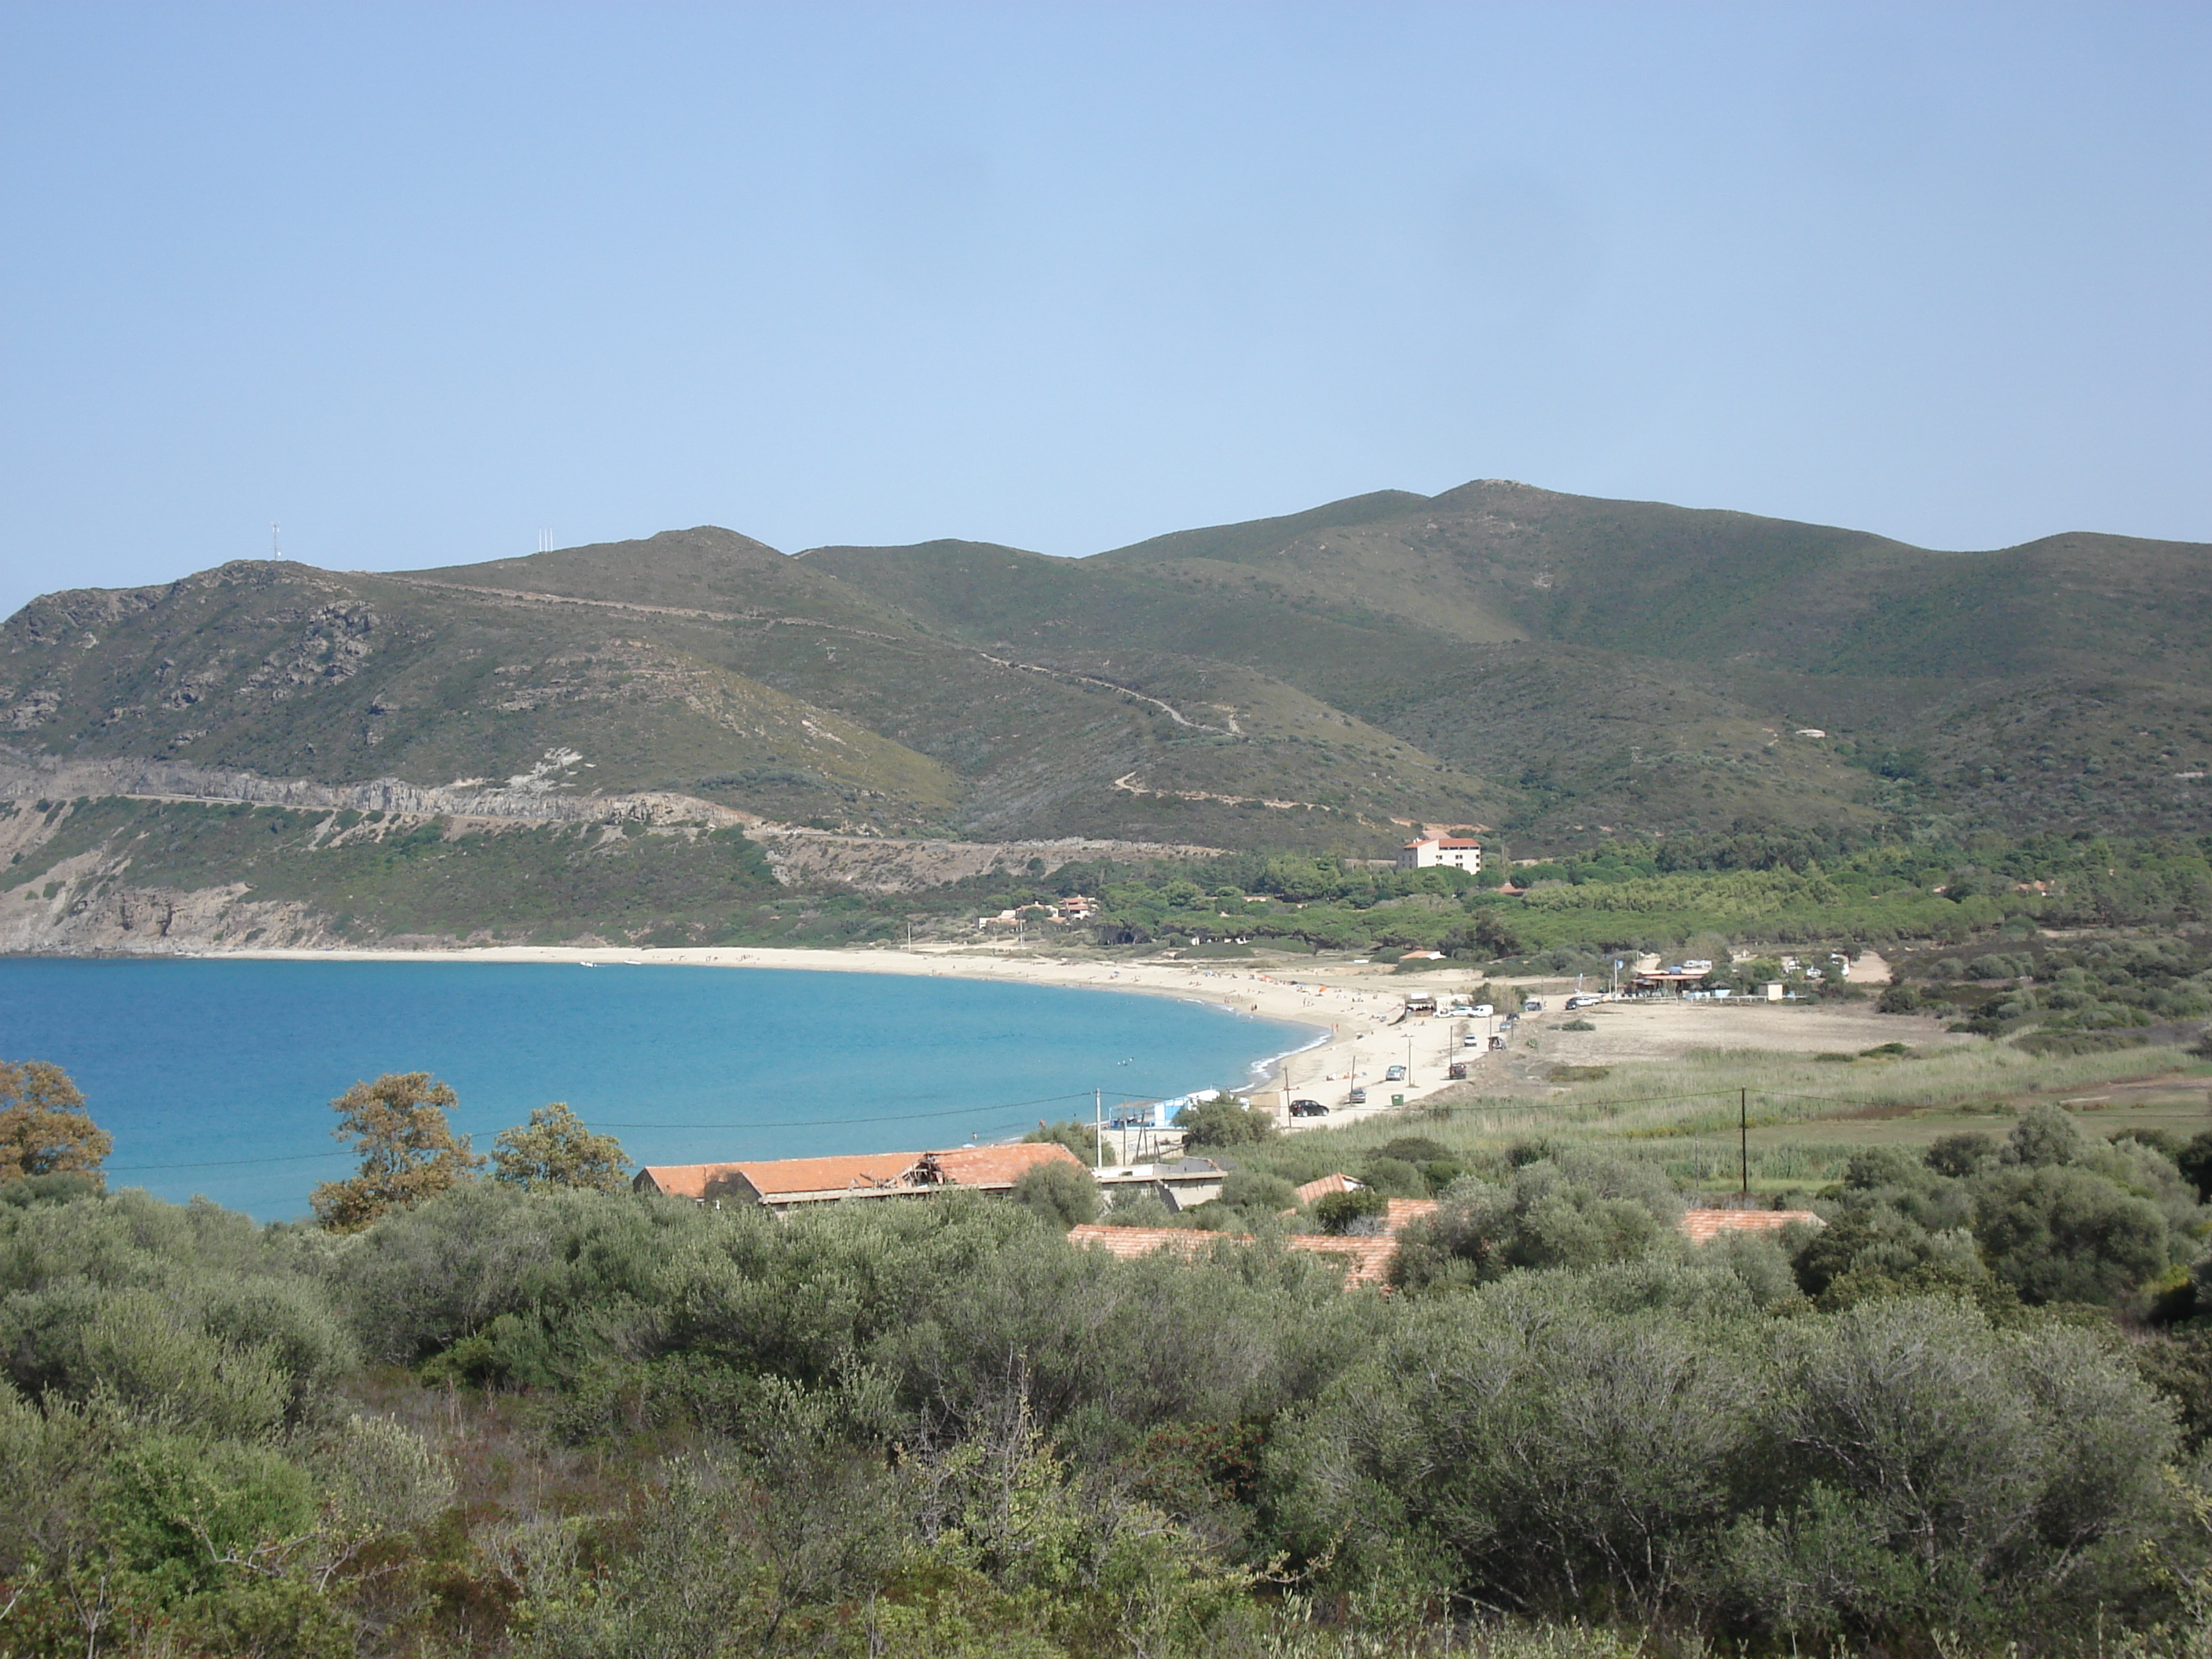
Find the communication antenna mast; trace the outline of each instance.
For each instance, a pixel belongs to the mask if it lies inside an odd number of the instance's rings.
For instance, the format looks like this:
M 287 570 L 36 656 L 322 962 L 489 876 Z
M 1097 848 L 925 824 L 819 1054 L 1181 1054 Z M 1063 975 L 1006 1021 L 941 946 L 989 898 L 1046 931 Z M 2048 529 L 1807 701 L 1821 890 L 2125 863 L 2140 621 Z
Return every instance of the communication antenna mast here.
M 282 561 L 283 557 L 281 547 L 280 524 L 272 521 L 271 528 L 272 537 L 272 560 Z
M 550 528 L 539 529 L 537 552 L 546 553 L 554 550 L 554 538 L 553 531 Z

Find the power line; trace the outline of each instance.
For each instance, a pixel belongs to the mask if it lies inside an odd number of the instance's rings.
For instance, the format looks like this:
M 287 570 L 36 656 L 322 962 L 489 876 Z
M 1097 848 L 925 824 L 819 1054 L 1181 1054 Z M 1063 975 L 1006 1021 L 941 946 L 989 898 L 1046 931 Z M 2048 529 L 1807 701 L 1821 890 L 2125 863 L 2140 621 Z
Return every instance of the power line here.
M 1011 1112 L 1043 1104 L 1060 1103 L 1080 1099 L 1079 1092 L 1017 1102 L 960 1108 L 940 1111 L 830 1120 L 814 1119 L 734 1124 L 601 1122 L 587 1126 L 601 1129 L 690 1130 L 720 1133 L 743 1133 L 750 1130 L 866 1125 Z M 355 1158 L 356 1153 L 341 1149 L 325 1152 L 241 1159 L 107 1166 L 108 1174 L 140 1173 L 260 1165 Z M 1143 1099 L 1150 1097 L 1123 1094 L 1122 1099 Z
M 126 1166 L 106 1166 L 103 1172 L 108 1174 L 150 1172 L 301 1162 L 331 1158 L 351 1158 L 355 1153 L 341 1150 L 325 1152 L 257 1158 Z

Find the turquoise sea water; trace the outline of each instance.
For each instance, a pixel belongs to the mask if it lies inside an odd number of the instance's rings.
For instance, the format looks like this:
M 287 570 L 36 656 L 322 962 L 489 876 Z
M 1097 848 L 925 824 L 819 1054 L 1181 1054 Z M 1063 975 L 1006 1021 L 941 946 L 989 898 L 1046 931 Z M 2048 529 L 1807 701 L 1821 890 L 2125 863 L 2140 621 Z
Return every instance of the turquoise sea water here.
M 1090 1117 L 1094 1087 L 1112 1104 L 1248 1082 L 1252 1065 L 1309 1042 L 1309 1030 L 1165 997 L 931 977 L 702 967 L 499 963 L 0 959 L 0 1059 L 52 1060 L 69 1071 L 114 1143 L 109 1181 L 179 1201 L 197 1194 L 266 1220 L 303 1215 L 313 1184 L 351 1172 L 327 1103 L 356 1080 L 394 1071 L 429 1070 L 458 1091 L 457 1125 L 485 1152 L 494 1135 L 550 1101 L 565 1100 L 592 1127 L 615 1133 L 638 1163 L 678 1163 L 939 1147 L 1017 1137 L 1042 1118 Z

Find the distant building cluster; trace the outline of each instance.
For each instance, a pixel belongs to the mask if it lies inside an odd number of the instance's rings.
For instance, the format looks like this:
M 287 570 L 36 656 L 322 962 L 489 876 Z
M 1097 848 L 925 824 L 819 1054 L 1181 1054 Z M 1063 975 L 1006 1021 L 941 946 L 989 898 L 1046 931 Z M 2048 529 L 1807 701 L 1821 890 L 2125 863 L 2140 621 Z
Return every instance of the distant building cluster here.
M 1220 1199 L 1227 1171 L 1212 1159 L 1187 1157 L 1176 1163 L 1089 1168 L 1065 1145 L 1047 1141 L 910 1152 L 642 1168 L 632 1184 L 638 1192 L 714 1207 L 750 1205 L 784 1213 L 823 1204 L 918 1197 L 958 1188 L 1006 1196 L 1030 1170 L 1054 1164 L 1091 1176 L 1110 1208 L 1138 1198 L 1154 1198 L 1173 1213 Z M 1389 1198 L 1381 1212 L 1354 1221 L 1344 1233 L 1292 1233 L 1280 1241 L 1289 1249 L 1317 1253 L 1344 1266 L 1346 1285 L 1386 1288 L 1402 1230 L 1438 1212 L 1434 1200 Z M 1190 1257 L 1220 1243 L 1251 1243 L 1252 1236 L 1188 1228 L 1118 1225 L 1080 1224 L 1070 1231 L 1071 1242 L 1130 1258 L 1166 1250 Z M 1694 1207 L 1682 1216 L 1680 1229 L 1692 1243 L 1707 1243 L 1735 1231 L 1775 1232 L 1793 1224 L 1820 1227 L 1822 1218 L 1811 1212 Z M 1338 1171 L 1294 1189 L 1301 1206 L 1364 1188 L 1359 1179 Z
M 1036 904 L 1009 908 L 993 915 L 978 918 L 978 930 L 988 931 L 997 929 L 1017 931 L 1028 922 L 1045 922 L 1062 926 L 1080 924 L 1091 919 L 1097 913 L 1098 901 L 1091 896 L 1077 895 L 1061 898 L 1051 905 Z

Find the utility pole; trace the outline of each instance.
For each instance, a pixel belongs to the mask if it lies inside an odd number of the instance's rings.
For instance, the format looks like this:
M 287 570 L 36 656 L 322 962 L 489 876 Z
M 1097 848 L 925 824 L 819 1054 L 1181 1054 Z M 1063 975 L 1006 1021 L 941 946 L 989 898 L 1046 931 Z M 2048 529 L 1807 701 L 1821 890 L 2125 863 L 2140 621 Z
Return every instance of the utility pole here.
M 1747 1199 L 1748 1192 L 1747 1126 L 1747 1088 L 1740 1091 L 1740 1131 L 1741 1191 L 1742 1196 Z
M 1103 1091 L 1094 1089 L 1094 1175 L 1103 1169 Z

